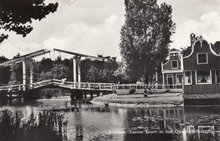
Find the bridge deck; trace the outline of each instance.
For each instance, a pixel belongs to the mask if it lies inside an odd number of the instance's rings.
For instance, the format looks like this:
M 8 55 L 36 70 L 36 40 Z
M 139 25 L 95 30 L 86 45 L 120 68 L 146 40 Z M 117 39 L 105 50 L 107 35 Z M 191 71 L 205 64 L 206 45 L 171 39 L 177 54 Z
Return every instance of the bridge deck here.
M 53 86 L 51 87 L 58 87 L 72 90 L 91 91 L 98 91 L 103 92 L 101 91 L 110 92 L 115 91 L 119 94 L 128 94 L 131 89 L 135 87 L 136 93 L 144 93 L 144 91 L 147 85 L 145 84 L 122 84 L 104 83 L 100 83 L 80 82 L 73 82 L 55 79 L 51 79 L 49 80 L 45 80 L 38 82 L 34 83 L 31 85 L 27 85 L 25 86 L 26 90 L 40 89 L 41 88 Z M 159 92 L 163 92 L 169 90 L 169 92 L 183 92 L 182 85 L 175 85 L 177 86 L 169 85 L 154 85 L 151 90 L 154 91 Z M 19 85 L 14 85 L 0 86 L 0 93 L 1 91 L 10 92 L 18 92 L 23 91 L 23 84 L 17 84 Z
M 50 80 L 46 80 L 34 83 L 31 85 L 27 85 L 25 86 L 27 90 L 36 89 L 44 87 L 51 86 L 59 87 L 74 90 L 88 90 L 105 91 L 112 91 L 113 89 L 113 83 L 98 83 L 80 82 L 75 82 L 65 81 L 56 79 L 52 79 Z M 17 84 L 19 85 L 14 85 L 0 86 L 0 91 L 7 91 L 9 92 L 14 91 L 12 92 L 22 91 L 24 85 L 22 84 Z

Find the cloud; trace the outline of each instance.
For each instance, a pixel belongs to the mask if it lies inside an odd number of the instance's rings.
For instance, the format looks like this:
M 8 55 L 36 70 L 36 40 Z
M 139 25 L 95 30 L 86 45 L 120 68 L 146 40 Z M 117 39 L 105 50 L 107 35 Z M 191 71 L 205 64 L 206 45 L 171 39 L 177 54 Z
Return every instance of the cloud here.
M 220 40 L 220 36 L 219 38 L 220 32 L 219 26 L 220 24 L 220 16 L 218 12 L 216 11 L 210 11 L 200 16 L 199 20 L 189 20 L 184 22 L 178 26 L 177 26 L 175 35 L 171 39 L 175 42 L 170 46 L 176 48 L 185 47 L 190 45 L 190 37 L 189 37 L 191 33 L 195 33 L 197 35 L 202 35 L 204 39 L 206 39 L 208 42 L 213 43 L 219 40 Z
M 48 48 L 52 48 L 50 47 L 64 49 L 71 51 L 93 55 L 104 54 L 102 55 L 109 56 L 107 55 L 114 56 L 120 56 L 119 53 L 119 49 L 118 45 L 120 41 L 120 30 L 124 20 L 115 15 L 111 15 L 105 19 L 104 20 L 102 24 L 96 25 L 91 25 L 84 22 L 74 22 L 63 29 L 63 32 L 57 38 L 55 37 L 50 37 L 47 41 L 46 39 L 42 47 Z
M 33 25 L 34 29 L 25 39 L 12 33 L 9 39 L 2 43 L 0 49 L 0 55 L 4 55 L 10 58 L 17 54 L 19 52 L 22 54 L 29 53 L 32 51 L 38 50 L 44 48 L 48 49 L 55 48 L 65 49 L 70 51 L 74 51 L 87 54 L 94 55 L 100 54 L 120 57 L 119 51 L 120 33 L 121 27 L 124 21 L 124 6 L 123 1 L 113 0 L 93 0 L 95 1 L 87 0 L 67 0 L 63 1 L 59 1 L 59 5 L 58 10 L 54 13 L 49 15 L 44 19 L 40 21 L 34 21 L 32 25 Z M 50 0 L 50 2 L 54 2 L 56 0 Z
M 124 16 L 125 10 L 123 0 L 64 0 L 59 2 L 58 10 L 54 13 L 49 15 L 44 19 L 40 21 L 34 21 L 33 24 L 34 30 L 24 38 L 13 33 L 10 33 L 9 39 L 0 44 L 0 54 L 10 58 L 14 56 L 19 52 L 22 54 L 28 53 L 44 48 L 50 49 L 53 48 L 59 48 L 92 55 L 100 54 L 120 57 L 119 47 L 120 39 L 120 33 L 121 27 L 124 23 Z M 172 37 L 173 42 L 170 47 L 178 48 L 188 46 L 190 43 L 189 35 L 193 33 L 201 35 L 210 42 L 214 42 L 219 40 L 220 30 L 219 26 L 220 24 L 220 8 L 219 10 L 220 0 L 181 0 L 177 1 L 171 0 L 160 0 L 160 2 L 165 2 L 172 5 L 173 11 L 173 19 L 176 24 L 176 32 Z M 53 2 L 58 0 L 48 0 Z

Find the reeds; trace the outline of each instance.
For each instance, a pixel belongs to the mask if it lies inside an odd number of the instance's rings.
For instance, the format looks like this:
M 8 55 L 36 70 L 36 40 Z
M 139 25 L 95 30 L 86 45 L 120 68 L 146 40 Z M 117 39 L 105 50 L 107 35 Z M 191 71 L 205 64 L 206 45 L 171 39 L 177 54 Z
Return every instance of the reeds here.
M 31 114 L 28 119 L 24 120 L 22 120 L 23 116 L 21 112 L 12 112 L 6 109 L 6 110 L 1 111 L 0 116 L 0 139 L 6 141 L 30 141 L 28 140 L 35 141 L 61 141 L 66 140 L 65 130 L 63 132 L 64 126 L 67 126 L 66 122 L 64 122 L 64 115 L 62 114 L 50 111 L 45 111 L 41 112 L 37 115 Z

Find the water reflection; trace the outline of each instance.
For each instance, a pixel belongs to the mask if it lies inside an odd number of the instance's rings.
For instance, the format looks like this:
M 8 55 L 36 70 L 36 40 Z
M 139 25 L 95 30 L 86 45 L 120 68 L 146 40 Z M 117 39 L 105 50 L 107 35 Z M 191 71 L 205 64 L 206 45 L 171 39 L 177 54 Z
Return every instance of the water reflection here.
M 187 136 L 187 140 L 192 141 L 208 141 L 206 140 L 213 141 L 219 141 L 220 139 L 220 111 L 218 106 L 214 106 L 210 107 L 186 107 L 185 110 L 185 129 Z
M 127 125 L 125 132 L 125 136 L 124 140 L 127 141 L 131 141 L 136 139 L 139 140 L 143 140 L 143 139 L 156 141 L 154 140 L 161 140 L 161 139 L 169 141 L 175 140 L 179 140 L 183 139 L 183 136 L 181 131 L 184 127 L 184 115 L 183 117 L 184 109 L 181 107 L 178 107 L 174 108 L 152 108 L 132 109 L 128 109 L 127 112 L 127 117 L 125 121 L 125 125 L 126 123 Z
M 159 141 L 192 141 L 209 140 L 216 141 L 220 140 L 220 136 L 219 132 L 220 126 L 220 112 L 219 107 L 193 107 L 153 108 L 121 108 L 113 107 L 97 106 L 89 104 L 85 104 L 80 101 L 71 102 L 70 98 L 66 97 L 59 97 L 61 98 L 43 99 L 34 101 L 22 102 L 13 101 L 4 105 L 1 105 L 0 110 L 9 109 L 12 111 L 21 111 L 25 119 L 33 113 L 37 114 L 41 111 L 46 110 L 51 110 L 57 112 L 64 113 L 66 121 L 64 127 L 66 127 L 63 133 L 67 135 L 65 140 L 85 141 L 90 140 L 126 141 L 146 140 Z

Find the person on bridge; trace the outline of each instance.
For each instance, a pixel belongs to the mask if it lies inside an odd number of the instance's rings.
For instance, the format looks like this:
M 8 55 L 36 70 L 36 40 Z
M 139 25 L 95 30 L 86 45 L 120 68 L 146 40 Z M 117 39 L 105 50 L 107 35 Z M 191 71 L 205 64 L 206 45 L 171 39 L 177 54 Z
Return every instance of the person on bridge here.
M 60 81 L 62 82 L 60 83 L 65 84 L 65 81 L 68 79 L 66 78 L 65 78 Z

